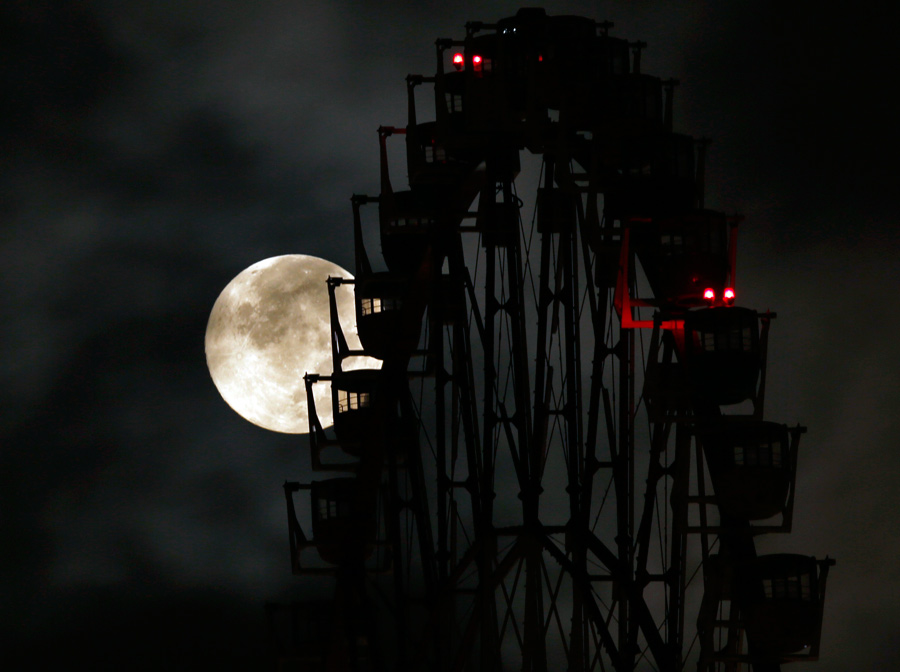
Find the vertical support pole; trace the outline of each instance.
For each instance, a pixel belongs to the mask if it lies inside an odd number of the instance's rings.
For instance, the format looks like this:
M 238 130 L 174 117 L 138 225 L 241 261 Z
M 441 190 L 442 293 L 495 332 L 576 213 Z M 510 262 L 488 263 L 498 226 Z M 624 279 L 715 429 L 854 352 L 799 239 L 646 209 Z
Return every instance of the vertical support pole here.
M 633 387 L 634 365 L 634 329 L 620 329 L 619 354 L 619 393 L 617 450 L 614 460 L 614 475 L 616 490 L 617 522 L 617 534 L 616 541 L 619 565 L 623 580 L 630 584 L 634 578 L 634 568 L 632 546 L 634 513 L 633 468 L 634 402 Z M 632 629 L 638 626 L 632 622 L 631 596 L 624 586 L 618 586 L 616 598 L 618 605 L 619 638 L 618 643 L 620 660 L 617 669 L 631 671 L 634 667 L 635 652 L 629 645 Z
M 408 637 L 407 616 L 409 612 L 407 601 L 407 591 L 404 582 L 405 573 L 404 564 L 405 559 L 402 549 L 402 545 L 400 520 L 402 513 L 403 505 L 399 490 L 398 468 L 395 449 L 389 445 L 387 449 L 388 484 L 389 492 L 385 509 L 389 514 L 391 519 L 387 521 L 387 530 L 390 542 L 394 550 L 392 555 L 394 592 L 394 596 L 397 606 L 397 615 L 395 623 L 397 642 L 397 666 L 401 669 L 407 669 L 407 645 Z M 389 442 L 391 437 L 385 437 Z
M 690 451 L 692 443 L 692 436 L 687 424 L 677 423 L 675 434 L 675 458 L 672 466 L 673 480 L 671 495 L 672 523 L 670 543 L 669 572 L 668 582 L 669 610 L 667 616 L 669 630 L 667 644 L 673 656 L 673 669 L 681 669 L 682 662 L 680 658 L 683 647 L 686 549 L 686 537 L 688 525 L 688 500 L 690 477 Z
M 492 573 L 496 543 L 492 519 L 494 493 L 494 431 L 497 421 L 495 399 L 494 334 L 498 303 L 494 295 L 496 268 L 496 246 L 490 243 L 486 247 L 485 290 L 485 324 L 483 345 L 484 363 L 484 424 L 483 428 L 480 493 L 481 512 L 476 531 L 480 544 L 478 565 L 479 579 L 479 605 L 481 624 L 480 652 L 481 670 L 491 670 L 499 667 L 498 650 L 498 634 L 496 630 L 496 611 Z
M 443 336 L 443 303 L 440 284 L 442 277 L 441 269 L 437 268 L 433 278 L 433 294 L 435 298 L 429 310 L 430 325 L 429 332 L 429 355 L 435 378 L 435 439 L 437 506 L 438 562 L 438 575 L 442 583 L 447 575 L 446 563 L 448 554 L 447 541 L 447 497 L 449 490 L 449 478 L 447 472 L 446 437 L 446 402 L 445 395 L 448 376 L 445 366 L 445 358 Z M 456 279 L 451 271 L 451 282 L 455 283 Z
M 588 523 L 581 506 L 581 485 L 584 463 L 581 384 L 580 331 L 578 306 L 579 288 L 577 241 L 574 231 L 567 229 L 560 233 L 559 249 L 563 258 L 563 312 L 565 325 L 566 399 L 564 414 L 567 430 L 568 458 L 567 465 L 570 520 L 582 530 L 587 529 Z M 571 672 L 580 672 L 584 669 L 583 650 L 583 602 L 581 592 L 573 586 L 572 605 L 572 622 L 569 651 Z M 575 567 L 586 567 L 586 552 L 581 535 L 575 535 L 576 539 L 570 546 Z

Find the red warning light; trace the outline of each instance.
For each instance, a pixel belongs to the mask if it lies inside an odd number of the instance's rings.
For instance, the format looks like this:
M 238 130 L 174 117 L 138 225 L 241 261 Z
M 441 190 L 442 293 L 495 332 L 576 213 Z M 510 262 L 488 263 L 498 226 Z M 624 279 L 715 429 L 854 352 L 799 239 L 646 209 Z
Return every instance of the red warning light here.
M 705 288 L 703 295 L 704 300 L 710 303 L 714 302 L 715 298 L 715 291 L 711 288 Z
M 482 56 L 478 55 L 474 55 L 472 59 L 473 68 L 475 72 L 481 72 L 482 68 L 483 60 Z
M 724 290 L 723 297 L 724 303 L 729 306 L 733 305 L 735 300 L 735 293 L 733 288 L 727 288 Z
M 452 58 L 452 62 L 457 71 L 463 70 L 464 65 L 464 57 L 462 53 L 456 52 Z

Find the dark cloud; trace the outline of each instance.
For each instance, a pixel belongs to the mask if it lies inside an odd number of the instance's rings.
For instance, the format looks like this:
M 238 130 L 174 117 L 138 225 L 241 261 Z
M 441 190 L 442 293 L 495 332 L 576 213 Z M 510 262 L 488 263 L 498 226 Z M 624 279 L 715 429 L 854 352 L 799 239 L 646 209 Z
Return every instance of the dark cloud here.
M 7 102 L 0 117 L 4 136 L 15 141 L 25 139 L 47 143 L 77 140 L 73 136 L 77 126 L 113 84 L 118 73 L 113 50 L 95 16 L 80 2 L 67 3 L 54 0 L 39 0 L 35 2 L 8 2 L 0 12 L 0 26 L 7 37 L 4 46 L 4 61 L 0 71 L 0 78 Z
M 20 643 L 7 648 L 0 658 L 8 669 L 48 669 L 70 665 L 75 661 L 89 661 L 97 669 L 120 669 L 124 664 L 133 670 L 146 671 L 162 669 L 184 671 L 200 669 L 237 670 L 257 669 L 272 666 L 267 651 L 267 636 L 264 619 L 255 617 L 256 605 L 237 601 L 224 590 L 179 589 L 174 586 L 164 591 L 148 591 L 138 595 L 123 596 L 119 591 L 90 589 L 78 595 L 66 595 L 65 603 L 79 606 L 58 611 L 53 634 L 32 643 Z
M 888 218 L 889 186 L 898 178 L 898 169 L 886 147 L 897 146 L 900 136 L 893 122 L 899 107 L 886 91 L 893 27 L 865 2 L 852 14 L 824 12 L 808 3 L 741 3 L 704 12 L 699 28 L 690 38 L 683 74 L 686 120 L 695 133 L 712 135 L 713 184 L 725 204 L 756 201 L 776 207 L 779 221 L 755 221 L 781 250 L 793 252 L 841 237 L 864 244 L 892 230 Z

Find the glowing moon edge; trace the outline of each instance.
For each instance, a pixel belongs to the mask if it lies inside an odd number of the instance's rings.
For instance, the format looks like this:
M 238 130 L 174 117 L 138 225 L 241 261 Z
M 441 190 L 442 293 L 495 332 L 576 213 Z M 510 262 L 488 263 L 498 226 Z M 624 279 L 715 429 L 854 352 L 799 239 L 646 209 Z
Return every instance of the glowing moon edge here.
M 205 336 L 205 350 L 208 369 L 219 394 L 236 413 L 257 426 L 280 433 L 301 434 L 310 432 L 304 373 L 331 374 L 333 369 L 330 311 L 327 283 L 328 277 L 354 279 L 351 274 L 333 262 L 311 255 L 287 254 L 268 258 L 253 264 L 241 272 L 222 290 L 210 313 Z M 351 349 L 361 349 L 357 334 L 353 284 L 336 286 L 335 294 L 340 324 Z M 313 386 L 316 411 L 323 428 L 333 424 L 330 382 L 319 382 Z M 380 368 L 381 361 L 367 356 L 345 359 L 343 369 Z

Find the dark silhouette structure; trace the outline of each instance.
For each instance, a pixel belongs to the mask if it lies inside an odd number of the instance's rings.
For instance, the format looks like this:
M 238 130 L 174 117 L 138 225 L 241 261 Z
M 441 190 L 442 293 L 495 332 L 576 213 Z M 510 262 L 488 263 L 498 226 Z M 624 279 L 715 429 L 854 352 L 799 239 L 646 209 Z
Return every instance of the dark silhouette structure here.
M 438 39 L 434 76 L 407 76 L 408 124 L 380 129 L 381 193 L 352 199 L 357 278 L 331 280 L 334 375 L 307 375 L 307 389 L 331 381 L 335 427 L 322 428 L 309 393 L 312 462 L 324 477 L 309 484 L 286 483 L 292 569 L 334 583 L 333 602 L 272 609 L 273 623 L 283 618 L 281 670 L 484 670 L 702 670 L 777 670 L 785 662 L 817 659 L 829 560 L 782 554 L 757 556 L 756 536 L 791 532 L 798 450 L 804 429 L 772 421 L 764 409 L 769 331 L 776 314 L 735 306 L 736 233 L 740 218 L 704 208 L 704 142 L 672 130 L 673 94 L 678 83 L 641 72 L 642 44 L 610 35 L 611 24 L 527 8 L 497 23 L 469 22 L 463 40 Z M 349 349 L 334 303 L 334 286 L 354 281 L 360 351 Z M 396 189 L 387 155 L 404 141 L 408 187 Z M 384 360 L 379 371 L 346 371 L 344 360 L 363 353 Z M 515 183 L 530 155 L 539 185 L 521 199 Z M 365 240 L 376 210 L 383 264 L 374 267 Z M 526 200 L 533 205 L 533 217 L 522 216 Z M 310 506 L 295 494 L 309 489 Z

